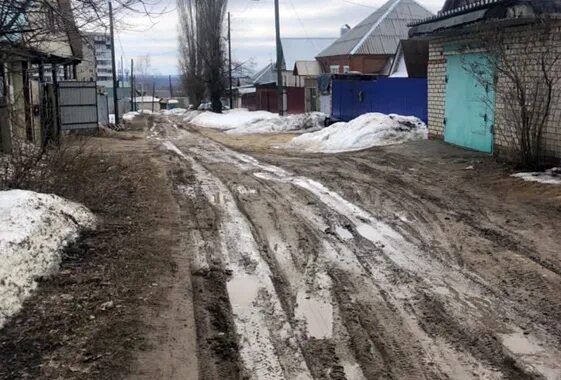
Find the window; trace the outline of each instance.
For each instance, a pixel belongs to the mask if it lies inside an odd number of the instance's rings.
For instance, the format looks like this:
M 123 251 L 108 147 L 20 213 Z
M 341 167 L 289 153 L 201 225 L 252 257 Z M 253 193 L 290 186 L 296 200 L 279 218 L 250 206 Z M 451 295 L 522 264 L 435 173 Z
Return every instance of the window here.
M 331 65 L 330 68 L 330 73 L 335 74 L 339 74 L 340 72 L 340 66 L 338 65 Z
M 345 73 L 349 73 L 350 71 L 350 66 L 346 65 L 344 66 L 343 67 L 343 72 Z

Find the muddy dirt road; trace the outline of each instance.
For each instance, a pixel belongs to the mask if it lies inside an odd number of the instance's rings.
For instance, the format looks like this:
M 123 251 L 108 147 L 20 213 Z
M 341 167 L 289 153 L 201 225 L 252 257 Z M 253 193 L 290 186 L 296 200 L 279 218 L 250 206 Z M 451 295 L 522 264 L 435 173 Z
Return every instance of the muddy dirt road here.
M 238 136 L 232 144 L 207 137 L 208 133 L 189 125 L 179 127 L 162 117 L 149 134 L 155 148 L 169 155 L 169 176 L 184 219 L 188 253 L 191 257 L 201 379 L 561 379 L 561 193 L 506 177 L 490 159 L 430 141 L 338 155 L 298 155 L 256 145 L 243 147 Z

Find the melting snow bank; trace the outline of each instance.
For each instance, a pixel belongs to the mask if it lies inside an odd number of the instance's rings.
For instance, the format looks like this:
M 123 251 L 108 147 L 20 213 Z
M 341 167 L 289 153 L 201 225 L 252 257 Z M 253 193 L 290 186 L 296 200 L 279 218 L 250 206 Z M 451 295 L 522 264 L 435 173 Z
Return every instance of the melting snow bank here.
M 557 167 L 555 168 L 549 169 L 544 172 L 533 172 L 521 173 L 513 174 L 512 177 L 520 178 L 526 181 L 537 182 L 541 183 L 550 184 L 561 185 L 561 167 Z
M 273 133 L 296 131 L 297 130 L 316 130 L 323 127 L 327 115 L 317 112 L 306 114 L 291 115 L 284 117 L 268 112 L 262 111 L 232 110 L 222 114 L 218 114 L 210 112 L 205 112 L 187 116 L 184 120 L 203 127 L 226 130 L 231 134 Z
M 402 116 L 393 114 L 387 115 L 379 113 L 369 113 L 361 116 L 349 122 L 339 122 L 317 132 L 304 134 L 293 139 L 288 145 L 293 148 L 303 149 L 310 152 L 318 152 L 333 153 L 365 149 L 370 147 L 397 144 L 413 140 L 428 139 L 428 130 L 426 125 L 418 118 L 411 116 Z
M 130 121 L 134 119 L 136 117 L 140 115 L 140 113 L 139 112 L 131 111 L 133 112 L 128 112 L 124 114 L 123 113 L 122 119 L 126 121 Z
M 95 228 L 95 216 L 86 208 L 78 204 L 53 195 L 40 194 L 28 191 L 13 190 L 0 192 L 0 329 L 9 317 L 19 311 L 24 301 L 37 285 L 35 278 L 51 274 L 57 270 L 60 263 L 60 252 L 69 243 L 75 240 L 81 230 Z

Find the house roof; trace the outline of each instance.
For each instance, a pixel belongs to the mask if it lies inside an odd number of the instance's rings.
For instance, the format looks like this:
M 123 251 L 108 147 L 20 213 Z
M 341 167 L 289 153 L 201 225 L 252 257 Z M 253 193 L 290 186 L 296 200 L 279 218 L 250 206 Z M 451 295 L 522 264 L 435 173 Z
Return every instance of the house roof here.
M 296 61 L 314 61 L 316 55 L 336 41 L 335 37 L 330 38 L 282 38 L 281 41 L 285 66 L 287 70 L 293 70 Z
M 258 84 L 265 84 L 276 83 L 277 78 L 276 75 L 275 63 L 270 63 L 262 69 L 255 74 L 252 78 L 252 83 L 257 85 Z
M 284 69 L 292 72 L 297 61 L 315 61 L 315 57 L 317 53 L 324 49 L 336 40 L 335 38 L 282 38 L 281 41 L 284 60 Z M 277 82 L 276 62 L 268 64 L 254 75 L 252 79 L 253 84 L 257 85 L 274 84 Z
M 347 32 L 326 49 L 320 52 L 317 57 L 324 57 L 346 55 L 361 55 L 365 54 L 388 55 L 392 55 L 395 53 L 400 40 L 407 38 L 408 32 L 408 24 L 432 16 L 432 13 L 414 0 L 390 0 L 379 8 L 356 26 Z
M 486 21 L 510 20 L 520 24 L 526 22 L 534 20 L 541 15 L 548 14 L 561 14 L 561 0 L 543 0 L 539 1 L 523 0 L 446 0 L 442 10 L 436 15 L 411 23 L 410 36 L 426 35 L 437 32 L 460 27 L 480 22 Z M 509 13 L 509 9 L 514 10 Z
M 319 62 L 315 60 L 309 61 L 296 61 L 294 67 L 293 74 L 299 76 L 318 76 L 322 74 L 321 66 L 320 66 Z

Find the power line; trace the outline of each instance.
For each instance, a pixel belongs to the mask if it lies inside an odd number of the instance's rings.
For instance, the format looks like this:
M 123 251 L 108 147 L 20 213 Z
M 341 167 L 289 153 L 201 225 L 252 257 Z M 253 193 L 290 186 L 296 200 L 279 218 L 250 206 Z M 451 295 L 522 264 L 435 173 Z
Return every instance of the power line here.
M 360 6 L 372 9 L 376 9 L 379 7 L 376 7 L 360 3 L 355 2 L 348 0 L 339 0 L 345 3 L 351 4 L 353 5 Z
M 312 43 L 312 44 L 316 50 L 320 50 L 319 49 L 314 40 L 310 38 L 302 20 L 299 15 L 295 6 L 292 0 L 289 0 L 291 6 L 292 6 L 294 13 L 296 16 L 305 34 L 308 41 Z
M 249 11 L 253 6 L 255 2 L 258 2 L 255 0 L 247 0 L 246 3 L 246 4 L 242 11 L 238 14 L 234 16 L 232 16 L 232 19 L 240 18 L 245 15 L 245 13 Z

